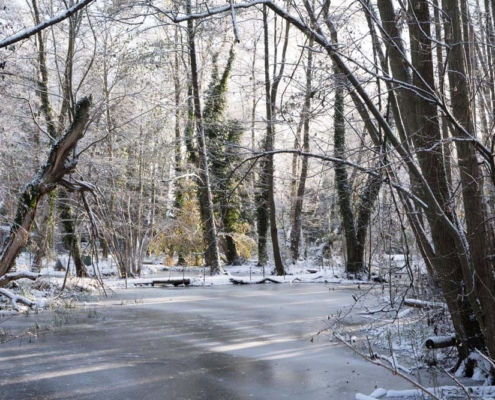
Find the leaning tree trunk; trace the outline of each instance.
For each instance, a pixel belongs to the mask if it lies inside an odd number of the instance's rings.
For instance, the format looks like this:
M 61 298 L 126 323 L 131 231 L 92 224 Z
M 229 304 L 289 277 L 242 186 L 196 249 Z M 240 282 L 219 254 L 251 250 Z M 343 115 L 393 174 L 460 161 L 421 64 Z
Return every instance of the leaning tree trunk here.
M 482 177 L 474 145 L 471 140 L 465 141 L 460 140 L 455 142 L 458 155 L 458 159 L 462 189 L 468 243 L 471 257 L 471 269 L 464 272 L 464 279 L 471 306 L 483 331 L 490 356 L 495 357 L 495 315 L 492 311 L 495 306 L 495 300 L 493 296 L 495 292 L 495 279 L 493 275 L 494 261 L 492 256 L 494 235 L 492 222 L 487 218 L 483 197 Z M 471 95 L 469 85 L 468 59 L 463 42 L 462 27 L 458 0 L 442 0 L 445 22 L 445 39 L 450 49 L 449 56 L 447 60 L 451 102 L 453 116 L 464 129 L 453 129 L 454 136 L 463 139 L 469 139 L 471 135 L 476 136 L 475 126 L 471 104 Z
M 2 248 L 0 260 L 0 276 L 6 275 L 13 266 L 18 255 L 29 239 L 29 234 L 31 230 L 39 202 L 44 196 L 56 188 L 58 184 L 64 183 L 64 176 L 74 170 L 78 160 L 70 157 L 77 143 L 84 135 L 89 118 L 90 98 L 84 97 L 76 106 L 74 120 L 68 130 L 57 142 L 53 144 L 46 163 L 40 169 L 32 181 L 26 185 L 20 197 L 15 218 L 10 230 L 10 234 Z
M 47 130 L 53 140 L 55 140 L 61 136 L 62 131 L 59 133 L 54 122 L 53 113 L 48 91 L 48 72 L 44 40 L 41 31 L 37 35 L 38 47 L 38 62 L 40 73 L 40 78 L 38 84 L 41 107 L 47 126 Z M 73 107 L 71 106 L 72 92 L 71 84 L 72 82 L 72 65 L 74 54 L 74 49 L 77 23 L 76 18 L 81 18 L 76 15 L 69 18 L 69 35 L 67 55 L 62 87 L 62 91 L 63 97 L 61 111 L 59 117 L 59 127 L 64 125 L 65 117 L 73 111 Z M 76 232 L 75 222 L 71 216 L 73 215 L 70 204 L 61 204 L 59 208 L 61 212 L 60 218 L 63 222 L 63 228 L 69 245 L 76 269 L 76 275 L 80 277 L 88 276 L 88 274 L 82 260 L 79 241 Z M 40 24 L 40 17 L 36 0 L 32 0 L 34 15 L 36 24 Z M 62 191 L 58 197 L 61 198 L 67 198 L 67 191 Z M 42 253 L 36 256 L 42 256 Z
M 436 201 L 445 214 L 439 215 L 430 199 L 429 207 L 425 212 L 431 231 L 431 235 L 434 246 L 435 257 L 431 259 L 435 274 L 442 287 L 456 331 L 464 344 L 460 349 L 461 358 L 466 357 L 472 348 L 480 346 L 481 329 L 473 319 L 473 311 L 464 295 L 465 291 L 462 275 L 462 262 L 458 255 L 458 247 L 459 239 L 445 220 L 445 216 L 455 225 L 455 207 L 452 203 L 444 160 L 441 151 L 420 151 L 441 142 L 441 134 L 438 122 L 438 115 L 435 104 L 403 87 L 396 87 L 398 108 L 393 108 L 395 121 L 402 121 L 410 142 L 418 149 L 418 160 L 424 177 Z M 405 60 L 406 50 L 400 36 L 392 3 L 388 0 L 379 0 L 378 5 L 385 32 L 387 49 L 390 56 L 390 65 L 393 76 L 399 81 L 415 84 L 426 91 L 434 87 L 430 32 L 430 24 L 423 22 L 428 20 L 428 8 L 425 3 L 416 1 L 412 9 L 415 14 L 413 20 L 417 22 L 410 25 L 411 61 L 421 77 L 414 75 L 414 80 L 408 64 Z M 415 134 L 421 130 L 421 135 Z

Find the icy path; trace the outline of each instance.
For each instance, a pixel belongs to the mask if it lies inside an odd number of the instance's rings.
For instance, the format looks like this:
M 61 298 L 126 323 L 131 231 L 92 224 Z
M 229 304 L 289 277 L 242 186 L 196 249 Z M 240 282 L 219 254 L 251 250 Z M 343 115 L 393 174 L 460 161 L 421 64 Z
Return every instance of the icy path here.
M 118 291 L 116 296 L 101 301 L 99 306 L 74 311 L 67 324 L 30 342 L 24 339 L 0 345 L 0 399 L 171 399 L 209 399 L 213 400 L 260 399 L 354 399 L 356 392 L 371 393 L 375 387 L 402 389 L 411 388 L 408 384 L 378 368 L 366 363 L 324 336 L 312 343 L 309 338 L 324 326 L 323 319 L 351 301 L 352 290 L 338 286 L 331 290 L 328 285 L 316 284 L 268 285 L 218 286 L 202 288 L 143 288 Z M 12 325 L 50 318 L 48 312 L 36 317 L 16 317 L 24 320 L 10 320 L 0 325 L 5 329 Z

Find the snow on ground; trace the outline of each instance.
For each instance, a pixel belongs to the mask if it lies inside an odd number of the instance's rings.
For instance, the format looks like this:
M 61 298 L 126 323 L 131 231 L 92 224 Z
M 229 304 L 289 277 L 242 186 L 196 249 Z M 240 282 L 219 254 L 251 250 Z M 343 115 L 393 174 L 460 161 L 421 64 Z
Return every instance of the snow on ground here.
M 322 266 L 307 261 L 287 266 L 287 274 L 283 276 L 274 276 L 274 266 L 258 267 L 253 260 L 241 266 L 224 266 L 227 274 L 211 276 L 207 267 L 165 267 L 158 258 L 144 260 L 141 277 L 118 278 L 116 263 L 110 258 L 88 266 L 89 278 L 76 278 L 71 266 L 69 273 L 55 269 L 55 261 L 42 268 L 41 275 L 35 282 L 20 279 L 9 290 L 34 302 L 37 313 L 46 308 L 56 308 L 62 302 L 70 301 L 72 305 L 98 304 L 94 301 L 100 296 L 127 288 L 136 288 L 151 284 L 154 280 L 189 279 L 192 286 L 233 285 L 232 279 L 246 283 L 257 283 L 269 277 L 268 285 L 276 282 L 289 284 L 308 283 L 352 285 L 356 290 L 353 304 L 338 315 L 328 316 L 326 333 L 343 335 L 351 345 L 365 354 L 372 352 L 386 364 L 395 364 L 415 379 L 417 371 L 429 368 L 440 368 L 452 366 L 455 361 L 456 352 L 452 349 L 424 350 L 424 342 L 428 337 L 453 334 L 448 319 L 442 307 L 436 307 L 441 301 L 432 302 L 431 307 L 427 310 L 404 306 L 402 302 L 405 297 L 412 297 L 405 285 L 374 284 L 348 278 L 339 260 L 327 260 Z M 421 398 L 418 390 L 398 391 L 381 389 L 368 395 L 358 394 L 355 399 L 386 398 Z M 432 388 L 439 398 L 465 398 L 466 394 L 459 387 Z M 495 398 L 495 388 L 488 386 L 474 386 L 467 389 L 473 398 Z M 29 271 L 32 258 L 29 253 L 22 253 L 16 264 L 16 271 Z M 361 320 L 358 325 L 344 322 L 351 308 L 358 309 Z M 11 314 L 12 306 L 4 297 L 0 295 L 0 317 Z M 487 371 L 478 369 L 473 378 L 482 381 L 487 378 Z M 68 255 L 58 257 L 63 266 L 68 264 Z M 20 311 L 29 311 L 28 307 L 17 303 Z
M 439 399 L 482 399 L 486 400 L 495 398 L 495 386 L 467 386 L 463 387 L 455 386 L 442 386 L 438 387 L 424 388 L 429 392 L 430 392 Z M 398 390 L 388 390 L 381 388 L 379 388 L 369 395 L 366 395 L 359 393 L 355 395 L 355 400 L 390 399 L 431 399 L 433 398 L 420 389 Z

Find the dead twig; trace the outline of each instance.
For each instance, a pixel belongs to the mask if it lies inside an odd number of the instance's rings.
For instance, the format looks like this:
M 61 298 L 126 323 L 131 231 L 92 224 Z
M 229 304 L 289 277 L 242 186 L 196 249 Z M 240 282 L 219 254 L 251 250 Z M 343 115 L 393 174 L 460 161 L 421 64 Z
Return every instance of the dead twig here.
M 378 360 L 375 360 L 367 356 L 348 343 L 338 334 L 332 335 L 340 342 L 342 343 L 352 350 L 357 354 L 367 361 L 373 364 L 384 368 L 396 375 L 404 379 L 429 396 L 433 399 L 438 400 L 441 399 L 429 390 L 399 371 L 397 369 L 384 364 Z

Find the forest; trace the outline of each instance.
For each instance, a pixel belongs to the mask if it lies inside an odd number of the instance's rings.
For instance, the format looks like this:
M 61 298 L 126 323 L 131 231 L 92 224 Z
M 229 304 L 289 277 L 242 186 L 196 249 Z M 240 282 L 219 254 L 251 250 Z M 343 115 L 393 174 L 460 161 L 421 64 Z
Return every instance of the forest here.
M 455 336 L 459 364 L 471 376 L 479 354 L 493 360 L 495 352 L 495 8 L 491 0 L 230 0 L 226 2 L 182 0 L 0 0 L 0 240 L 0 288 L 22 278 L 36 279 L 43 267 L 65 253 L 79 278 L 94 274 L 85 259 L 114 259 L 119 279 L 141 277 L 145 257 L 159 256 L 166 266 L 206 266 L 211 275 L 225 274 L 225 267 L 252 261 L 275 276 L 290 275 L 294 265 L 339 263 L 348 279 L 381 283 L 398 273 L 408 277 L 403 299 L 425 280 L 446 306 Z M 16 272 L 16 259 L 26 251 L 31 257 L 30 272 Z M 403 262 L 393 271 L 388 260 L 399 254 Z M 13 298 L 12 289 L 0 289 L 1 296 Z

